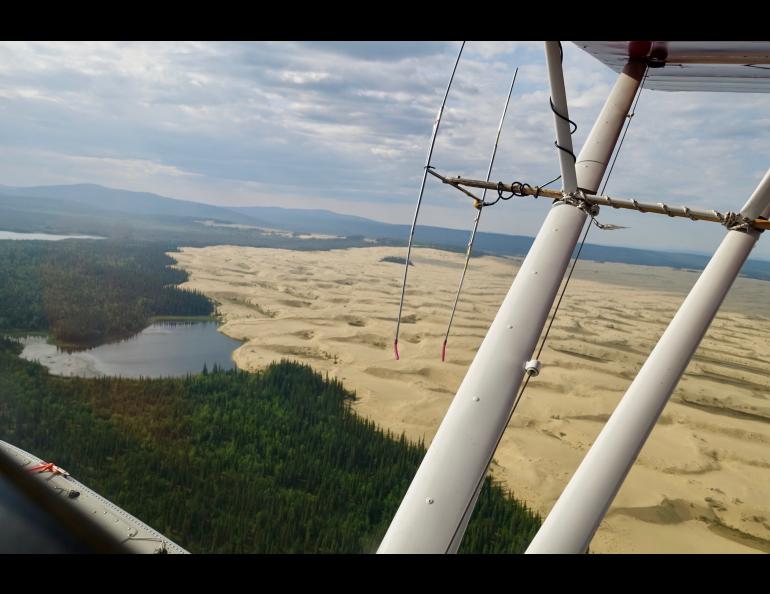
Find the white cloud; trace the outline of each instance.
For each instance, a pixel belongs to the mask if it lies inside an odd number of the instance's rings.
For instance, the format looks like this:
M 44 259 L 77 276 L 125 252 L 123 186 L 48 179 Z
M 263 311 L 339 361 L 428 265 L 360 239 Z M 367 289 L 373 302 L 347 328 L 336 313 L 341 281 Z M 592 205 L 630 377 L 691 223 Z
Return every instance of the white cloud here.
M 329 78 L 329 73 L 323 72 L 311 72 L 313 71 L 303 72 L 286 70 L 275 73 L 280 80 L 289 82 L 300 85 L 312 82 L 318 82 Z
M 299 207 L 326 207 L 395 222 L 410 220 L 434 119 L 460 42 L 442 43 L 309 43 L 271 42 L 249 43 L 30 43 L 0 42 L 0 127 L 3 131 L 1 182 L 13 185 L 92 182 L 216 203 L 273 204 L 279 201 Z M 740 207 L 764 172 L 770 148 L 770 121 L 767 117 L 768 95 L 645 92 L 608 188 L 614 195 L 724 209 Z M 448 175 L 484 176 L 503 103 L 515 66 L 520 68 L 492 177 L 541 183 L 559 174 L 541 43 L 471 42 L 467 45 L 447 105 L 434 154 L 434 164 Z M 564 63 L 571 118 L 580 125 L 573 142 L 580 148 L 617 75 L 571 43 L 564 43 Z M 690 225 L 669 237 L 657 229 L 679 229 L 668 219 L 658 222 L 636 215 L 630 231 L 601 235 L 598 242 L 647 246 L 651 240 L 690 249 L 709 249 L 719 235 Z M 426 193 L 425 223 L 464 227 L 471 215 L 466 199 L 432 180 Z M 536 233 L 546 206 L 513 201 L 482 219 L 482 229 L 516 233 Z M 770 258 L 770 247 L 760 246 L 757 253 Z M 602 215 L 612 220 L 625 215 L 612 211 Z

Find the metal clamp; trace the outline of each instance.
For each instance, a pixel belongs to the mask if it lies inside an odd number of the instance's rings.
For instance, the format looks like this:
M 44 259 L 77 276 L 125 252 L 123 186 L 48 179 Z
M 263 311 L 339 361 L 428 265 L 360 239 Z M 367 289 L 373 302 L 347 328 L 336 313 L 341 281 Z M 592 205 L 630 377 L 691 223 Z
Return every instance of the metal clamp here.
M 587 213 L 589 216 L 594 217 L 599 214 L 599 206 L 591 202 L 587 199 L 583 190 L 579 189 L 574 192 L 563 194 L 562 198 L 557 200 L 557 202 L 562 202 L 574 206 Z
M 739 213 L 732 212 L 730 211 L 721 216 L 720 215 L 721 222 L 728 230 L 733 231 L 748 232 L 753 230 L 761 233 L 763 229 L 756 227 L 751 219 L 745 217 Z
M 525 362 L 525 370 L 528 375 L 532 377 L 535 377 L 539 375 L 541 367 L 540 361 L 536 359 Z

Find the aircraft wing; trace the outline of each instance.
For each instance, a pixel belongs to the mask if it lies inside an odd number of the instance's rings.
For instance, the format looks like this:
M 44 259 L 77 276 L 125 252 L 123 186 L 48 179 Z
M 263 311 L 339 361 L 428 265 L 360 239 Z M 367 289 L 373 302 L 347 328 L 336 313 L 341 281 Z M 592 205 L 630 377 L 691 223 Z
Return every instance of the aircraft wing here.
M 629 57 L 646 59 L 651 66 L 648 71 L 645 87 L 653 90 L 682 91 L 757 92 L 770 92 L 770 41 L 574 41 L 573 43 L 617 72 L 621 71 Z
M 46 483 L 49 487 L 81 512 L 90 518 L 117 541 L 122 543 L 129 553 L 169 553 L 184 554 L 189 552 L 141 521 L 73 478 L 63 469 L 45 462 L 39 458 L 15 446 L 0 440 L 0 451 L 11 458 L 27 471 Z M 0 509 L 4 508 L 0 500 Z

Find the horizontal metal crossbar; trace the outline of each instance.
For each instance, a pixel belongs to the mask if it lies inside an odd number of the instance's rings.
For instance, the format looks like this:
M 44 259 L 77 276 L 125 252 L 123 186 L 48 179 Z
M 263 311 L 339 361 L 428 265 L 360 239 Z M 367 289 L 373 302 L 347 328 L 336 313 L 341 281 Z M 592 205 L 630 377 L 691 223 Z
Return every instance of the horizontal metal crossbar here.
M 631 199 L 616 198 L 608 196 L 586 195 L 585 198 L 588 203 L 616 208 L 634 210 L 645 213 L 663 214 L 672 217 L 676 217 L 729 224 L 743 222 L 739 215 L 736 217 L 735 213 L 712 210 L 706 210 L 692 209 L 685 206 L 672 206 L 662 203 L 646 203 Z M 459 177 L 453 178 L 448 178 L 430 169 L 429 172 L 443 182 L 458 189 L 480 203 L 480 200 L 462 187 L 495 190 L 506 192 L 514 192 L 518 195 L 533 196 L 540 196 L 559 200 L 565 197 L 561 191 L 516 183 L 489 182 Z M 745 222 L 757 229 L 770 229 L 770 221 L 760 218 Z

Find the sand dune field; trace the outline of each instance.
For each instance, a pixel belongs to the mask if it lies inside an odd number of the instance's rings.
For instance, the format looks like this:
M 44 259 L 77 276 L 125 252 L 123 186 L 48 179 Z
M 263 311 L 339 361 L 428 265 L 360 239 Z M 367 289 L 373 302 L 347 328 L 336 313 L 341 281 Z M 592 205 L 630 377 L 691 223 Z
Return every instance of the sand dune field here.
M 226 246 L 185 249 L 172 255 L 191 276 L 187 286 L 200 290 L 219 302 L 223 333 L 246 342 L 233 354 L 237 366 L 252 371 L 280 358 L 297 359 L 336 376 L 357 393 L 356 412 L 397 433 L 430 442 L 518 268 L 520 260 L 485 256 L 473 259 L 447 351 L 447 362 L 440 363 L 441 344 L 464 255 L 429 249 L 416 249 L 410 270 L 400 345 L 401 361 L 394 361 L 392 344 L 403 266 L 381 260 L 387 256 L 404 256 L 405 249 L 378 247 L 328 251 L 297 251 Z M 770 283 L 739 278 L 591 544 L 595 552 L 770 552 Z M 544 370 L 529 386 L 494 458 L 493 473 L 536 510 L 547 513 L 695 280 L 698 273 L 673 269 L 580 261 L 541 359 Z

